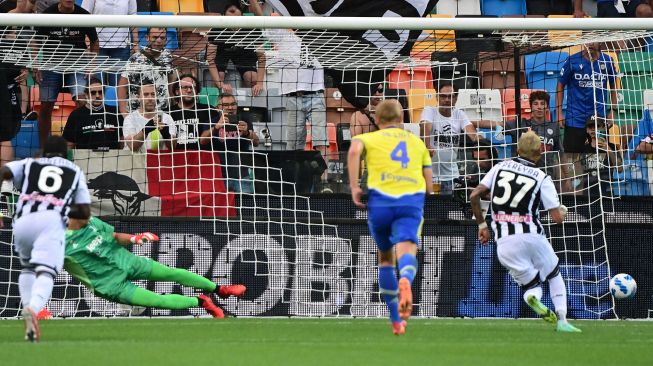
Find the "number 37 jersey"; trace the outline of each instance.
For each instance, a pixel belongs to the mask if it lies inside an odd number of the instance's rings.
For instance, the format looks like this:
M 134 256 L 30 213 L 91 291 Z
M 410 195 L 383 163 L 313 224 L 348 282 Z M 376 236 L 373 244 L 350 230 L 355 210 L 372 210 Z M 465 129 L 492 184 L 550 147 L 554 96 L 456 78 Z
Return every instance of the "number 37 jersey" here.
M 14 186 L 20 189 L 20 195 L 16 207 L 15 220 L 35 212 L 53 210 L 61 214 L 63 223 L 68 222 L 68 214 L 71 204 L 90 204 L 90 196 L 84 174 L 76 164 L 60 157 L 34 159 L 30 158 L 11 162 L 6 165 L 11 171 L 13 175 Z
M 497 240 L 512 235 L 526 233 L 535 233 L 544 235 L 544 230 L 541 224 L 539 216 L 540 202 L 546 210 L 559 207 L 560 203 L 556 190 L 551 178 L 529 161 L 519 158 L 503 161 L 492 168 L 479 183 L 491 190 L 490 205 L 491 224 Z
M 365 149 L 365 159 L 368 172 L 369 206 L 412 205 L 423 206 L 424 196 L 426 186 L 423 174 L 423 167 L 431 167 L 431 158 L 425 145 L 420 139 L 411 133 L 398 128 L 389 128 L 353 137 L 363 142 Z M 415 198 L 415 202 L 411 202 L 411 197 Z

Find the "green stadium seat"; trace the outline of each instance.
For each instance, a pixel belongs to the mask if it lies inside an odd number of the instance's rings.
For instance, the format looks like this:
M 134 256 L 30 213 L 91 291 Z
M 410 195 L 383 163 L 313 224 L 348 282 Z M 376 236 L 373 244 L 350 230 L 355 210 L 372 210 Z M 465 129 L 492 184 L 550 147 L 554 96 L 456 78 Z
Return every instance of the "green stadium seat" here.
M 618 105 L 614 116 L 617 124 L 621 125 L 629 123 L 636 123 L 642 118 L 643 110 L 643 98 L 641 90 L 631 89 L 622 89 L 617 92 Z
M 653 79 L 651 75 L 637 74 L 631 74 L 629 75 L 625 75 L 621 78 L 622 90 L 633 90 L 642 91 L 648 89 L 653 89 Z
M 207 104 L 213 107 L 217 107 L 218 103 L 218 100 L 220 93 L 219 89 L 214 87 L 203 87 L 201 91 L 198 96 L 198 102 L 202 104 Z
M 648 74 L 653 73 L 653 53 L 645 52 L 620 52 L 619 55 L 619 59 L 620 71 L 625 74 L 639 74 L 646 73 Z

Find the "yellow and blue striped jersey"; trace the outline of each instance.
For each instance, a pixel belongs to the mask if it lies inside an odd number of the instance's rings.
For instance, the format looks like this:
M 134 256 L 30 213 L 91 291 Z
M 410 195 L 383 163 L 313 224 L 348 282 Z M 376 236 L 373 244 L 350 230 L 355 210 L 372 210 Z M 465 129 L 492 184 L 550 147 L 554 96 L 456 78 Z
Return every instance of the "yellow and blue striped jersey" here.
M 406 200 L 410 195 L 418 195 L 422 202 L 426 187 L 423 171 L 423 167 L 431 167 L 431 158 L 427 149 L 422 140 L 417 137 L 410 132 L 399 128 L 388 128 L 356 136 L 353 138 L 359 140 L 364 144 L 365 150 L 364 154 L 368 172 L 368 187 L 370 191 L 369 202 L 373 205 L 373 200 L 377 200 L 376 204 L 397 204 L 398 199 L 402 197 L 401 204 L 414 205 Z

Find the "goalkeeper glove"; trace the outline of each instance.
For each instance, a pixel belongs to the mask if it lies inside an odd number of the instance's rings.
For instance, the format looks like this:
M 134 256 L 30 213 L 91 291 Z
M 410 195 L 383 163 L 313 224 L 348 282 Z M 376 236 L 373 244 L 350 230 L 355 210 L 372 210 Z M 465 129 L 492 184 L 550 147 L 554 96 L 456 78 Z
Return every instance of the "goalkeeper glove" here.
M 136 234 L 131 236 L 130 241 L 131 243 L 140 245 L 155 241 L 159 241 L 159 237 L 158 236 L 154 234 L 149 232 L 144 232 L 146 233 Z

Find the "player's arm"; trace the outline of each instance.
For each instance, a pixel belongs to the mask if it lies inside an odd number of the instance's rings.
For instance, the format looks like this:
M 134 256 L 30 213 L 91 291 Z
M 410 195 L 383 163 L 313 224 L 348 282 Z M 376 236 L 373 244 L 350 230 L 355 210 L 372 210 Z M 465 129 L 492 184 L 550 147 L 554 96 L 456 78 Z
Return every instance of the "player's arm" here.
M 145 233 L 138 234 L 118 233 L 114 233 L 113 236 L 120 245 L 128 246 L 134 244 L 139 245 L 146 244 L 152 242 L 159 241 L 159 237 L 153 233 L 147 232 L 143 232 Z
M 491 190 L 483 184 L 479 184 L 473 191 L 470 197 L 472 211 L 479 229 L 479 241 L 483 244 L 488 244 L 490 237 L 489 230 L 481 209 L 481 198 Z
M 358 139 L 353 139 L 348 154 L 348 172 L 351 192 L 353 201 L 356 206 L 360 208 L 365 208 L 365 205 L 361 202 L 362 193 L 362 189 L 360 188 L 359 181 L 360 163 L 362 155 L 364 151 L 364 143 Z
M 560 204 L 557 192 L 551 178 L 547 176 L 542 183 L 540 191 L 543 207 L 548 211 L 551 218 L 556 224 L 562 224 L 565 219 L 568 210 L 564 205 Z
M 423 169 L 423 174 L 426 184 L 426 194 L 431 195 L 435 192 L 433 192 L 432 171 L 432 166 L 424 166 Z

